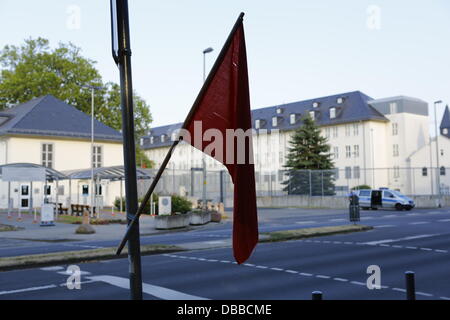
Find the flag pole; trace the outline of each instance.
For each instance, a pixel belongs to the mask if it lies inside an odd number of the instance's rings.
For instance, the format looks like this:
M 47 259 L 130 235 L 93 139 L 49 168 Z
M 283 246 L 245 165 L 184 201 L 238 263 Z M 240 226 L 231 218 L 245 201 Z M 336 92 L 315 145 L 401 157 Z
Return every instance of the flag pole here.
M 186 129 L 191 121 L 214 77 L 221 64 L 233 39 L 233 37 L 236 31 L 242 24 L 245 13 L 241 12 L 227 39 L 214 64 L 196 99 L 181 128 Z M 179 137 L 178 139 L 174 141 L 171 147 L 157 173 L 139 208 L 134 216 L 133 220 L 129 223 L 128 228 L 116 252 L 117 255 L 120 255 L 124 247 L 131 235 L 132 229 L 134 225 L 144 211 L 146 205 L 170 159 L 172 155 L 174 148 L 178 145 L 181 140 Z
M 130 265 L 129 272 L 131 300 L 142 300 L 143 296 L 142 289 L 141 257 L 140 246 L 140 242 L 139 221 L 134 220 L 138 202 L 137 195 L 137 185 L 136 164 L 133 107 L 133 94 L 131 60 L 130 34 L 129 23 L 128 0 L 111 0 L 116 2 L 117 9 L 118 43 L 119 50 L 118 55 L 118 61 L 120 74 L 122 121 L 123 141 L 124 163 L 127 219 L 130 226 L 129 230 L 128 253 Z

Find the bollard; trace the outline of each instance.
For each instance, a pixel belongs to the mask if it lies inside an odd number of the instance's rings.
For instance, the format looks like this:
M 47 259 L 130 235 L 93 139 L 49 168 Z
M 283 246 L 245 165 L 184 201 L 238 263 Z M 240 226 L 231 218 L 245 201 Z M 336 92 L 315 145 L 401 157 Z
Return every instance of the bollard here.
M 37 211 L 35 207 L 34 210 L 34 215 L 33 224 L 36 224 L 37 222 Z
M 407 300 L 416 300 L 415 289 L 415 275 L 413 271 L 407 271 L 406 273 L 405 271 L 406 289 L 406 296 Z
M 322 300 L 322 292 L 320 291 L 316 291 L 312 292 L 312 300 Z

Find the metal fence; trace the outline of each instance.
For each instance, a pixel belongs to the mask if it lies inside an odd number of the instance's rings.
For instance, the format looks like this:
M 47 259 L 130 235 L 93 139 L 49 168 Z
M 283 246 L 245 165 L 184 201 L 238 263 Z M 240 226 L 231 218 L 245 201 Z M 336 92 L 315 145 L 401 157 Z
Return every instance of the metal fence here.
M 407 195 L 435 195 L 439 194 L 444 195 L 450 194 L 450 167 L 432 168 L 428 167 L 416 168 L 387 168 L 365 169 L 357 167 L 347 167 L 342 169 L 326 170 L 301 170 L 293 172 L 283 171 L 256 171 L 255 175 L 257 196 L 279 196 L 292 195 L 325 196 L 346 196 L 352 188 L 365 185 L 371 188 L 377 188 L 384 187 L 397 190 Z M 156 189 L 157 194 L 177 194 L 202 198 L 203 182 L 203 173 L 201 169 L 195 168 L 191 170 L 184 170 L 166 169 Z M 207 199 L 220 202 L 233 197 L 233 185 L 226 169 L 219 171 L 207 171 L 206 177 L 206 191 Z M 152 180 L 139 181 L 138 189 L 141 197 L 146 191 Z

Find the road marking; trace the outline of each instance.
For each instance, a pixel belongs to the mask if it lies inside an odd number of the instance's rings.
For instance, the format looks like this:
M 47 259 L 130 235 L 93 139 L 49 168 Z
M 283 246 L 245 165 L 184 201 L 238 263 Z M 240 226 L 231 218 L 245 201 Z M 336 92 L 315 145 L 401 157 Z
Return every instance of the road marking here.
M 252 264 L 246 263 L 244 265 L 249 267 L 253 267 L 256 265 Z
M 256 266 L 256 268 L 261 269 L 268 269 L 268 267 L 267 266 L 263 266 L 260 265 Z
M 186 294 L 181 292 L 166 288 L 149 284 L 143 283 L 143 292 L 158 298 L 168 300 L 209 300 L 209 299 L 192 295 Z M 114 286 L 129 290 L 130 287 L 128 278 L 113 276 L 104 275 L 102 276 L 92 276 L 87 278 L 92 280 L 107 283 Z
M 434 295 L 432 294 L 426 293 L 418 291 L 416 291 L 416 295 L 420 295 L 424 296 L 431 297 Z
M 105 247 L 97 246 L 86 245 L 70 244 L 63 244 L 63 246 L 70 247 L 76 247 L 92 249 L 100 249 Z
M 317 278 L 326 279 L 330 279 L 331 277 L 330 276 L 322 275 L 316 275 Z
M 69 272 L 68 273 L 66 269 L 65 271 L 56 272 L 59 274 L 69 276 L 73 275 L 75 273 Z M 92 273 L 85 271 L 81 271 L 80 269 L 79 275 L 89 275 Z
M 314 276 L 312 274 L 308 273 L 300 272 L 302 273 L 298 273 L 303 276 L 308 276 L 309 277 Z
M 26 292 L 42 290 L 54 288 L 58 287 L 57 286 L 52 284 L 52 285 L 43 286 L 37 287 L 33 287 L 22 289 L 6 291 L 0 291 L 0 295 L 3 295 L 12 294 Z
M 334 219 L 328 220 L 332 222 L 346 221 L 346 219 L 338 218 L 340 219 Z
M 420 248 L 422 250 L 427 251 L 431 251 L 434 249 L 428 248 Z
M 222 260 L 219 262 L 224 263 L 231 263 L 231 261 Z
M 299 221 L 294 223 L 298 224 L 314 224 L 317 222 L 315 221 Z
M 408 224 L 413 225 L 418 225 L 423 224 L 427 224 L 430 222 L 421 221 L 419 222 L 412 222 Z
M 64 270 L 64 267 L 60 266 L 52 266 L 50 267 L 46 267 L 40 268 L 40 270 L 45 271 L 55 271 Z
M 368 284 L 361 282 L 356 281 L 352 281 L 349 283 L 357 285 L 365 286 Z
M 442 220 L 437 220 L 440 222 L 450 222 L 450 219 L 440 219 Z
M 373 217 L 369 217 L 371 216 L 367 217 L 361 217 L 361 220 L 370 220 L 375 218 Z
M 450 298 L 449 297 L 441 296 L 440 299 L 445 300 L 450 300 Z
M 382 225 L 378 226 L 374 226 L 377 228 L 384 228 L 397 227 L 394 225 Z
M 411 246 L 407 246 L 404 248 L 411 249 L 419 249 L 417 247 Z
M 269 269 L 272 269 L 270 270 L 279 271 L 285 271 L 283 269 L 274 267 Z
M 435 252 L 443 253 L 447 253 L 449 251 L 445 250 L 436 249 Z
M 366 242 L 362 244 L 372 245 L 376 245 L 384 243 L 388 243 L 402 241 L 418 239 L 436 236 L 441 234 L 422 234 L 424 235 L 420 235 L 407 237 L 395 239 L 390 239 Z
M 285 272 L 293 274 L 297 274 L 298 272 L 299 271 L 289 270 L 285 270 Z
M 403 246 L 397 245 L 392 245 L 393 248 L 403 248 Z
M 397 217 L 397 215 L 393 214 L 391 215 L 387 215 L 381 217 L 387 218 L 390 218 Z
M 392 288 L 392 290 L 402 292 L 406 292 L 406 290 L 401 288 Z
M 334 280 L 342 282 L 348 282 L 349 280 L 348 279 L 340 278 L 333 278 Z

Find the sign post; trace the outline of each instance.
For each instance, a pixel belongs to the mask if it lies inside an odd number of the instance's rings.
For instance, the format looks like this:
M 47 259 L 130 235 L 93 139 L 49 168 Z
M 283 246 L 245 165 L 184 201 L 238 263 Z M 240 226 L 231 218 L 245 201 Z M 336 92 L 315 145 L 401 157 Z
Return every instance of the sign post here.
M 125 181 L 126 208 L 128 224 L 130 225 L 133 220 L 138 208 L 137 189 L 136 159 L 134 130 L 133 97 L 130 38 L 129 25 L 128 0 L 111 0 L 111 17 L 112 51 L 113 57 L 120 70 L 122 122 L 124 162 Z M 136 221 L 131 227 L 128 245 L 128 253 L 130 265 L 129 272 L 131 300 L 142 300 L 142 284 L 141 263 L 139 221 Z

